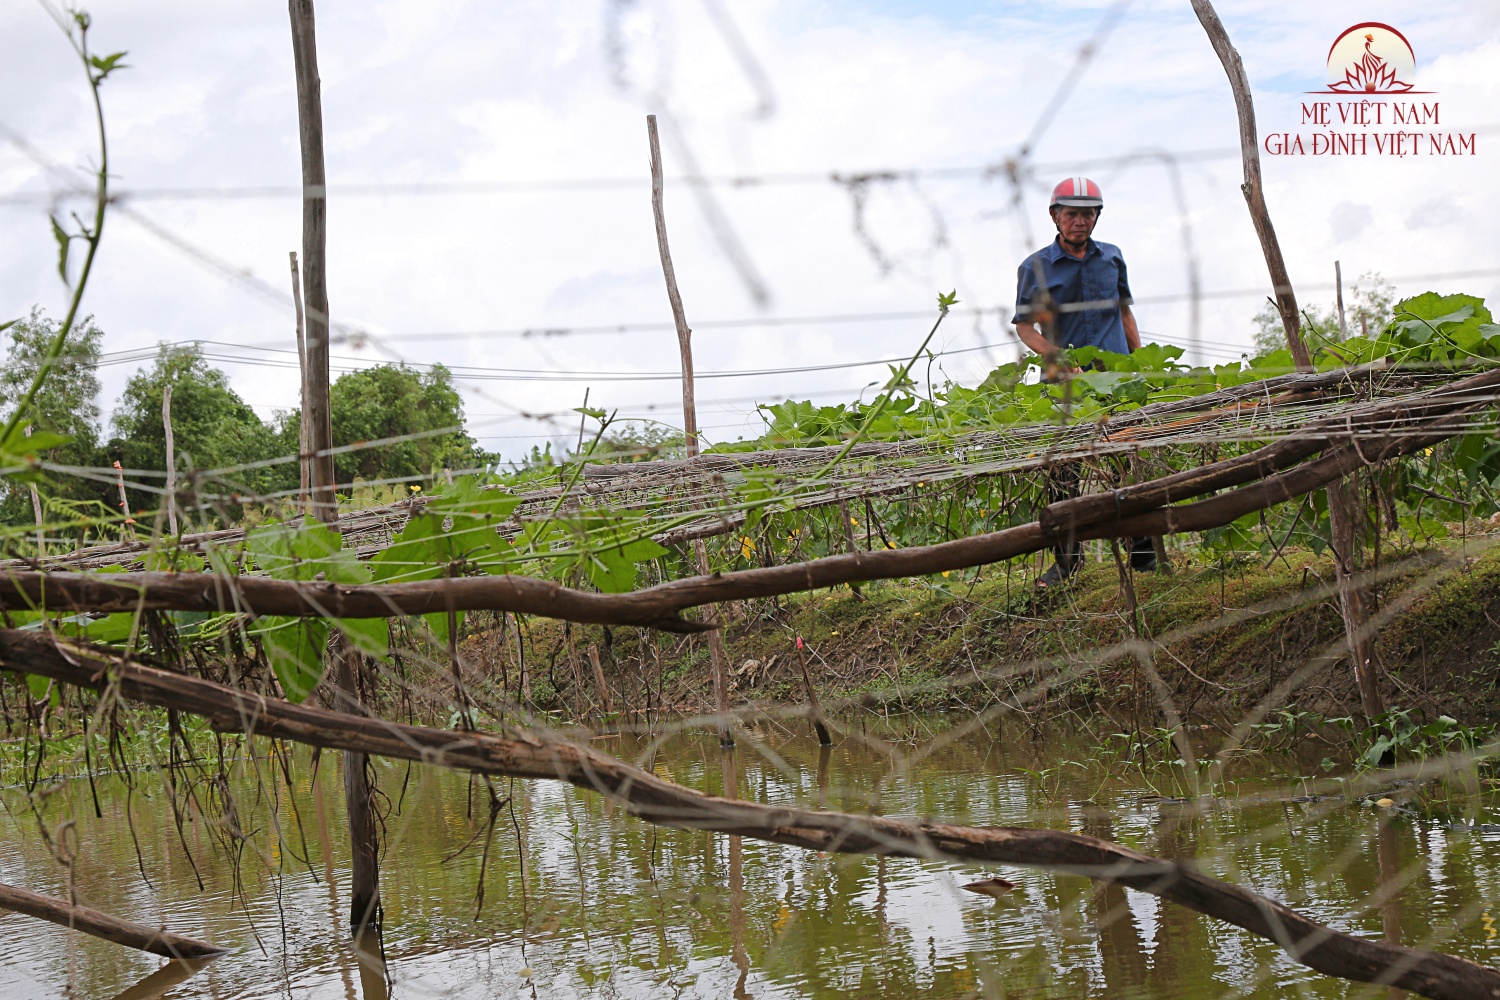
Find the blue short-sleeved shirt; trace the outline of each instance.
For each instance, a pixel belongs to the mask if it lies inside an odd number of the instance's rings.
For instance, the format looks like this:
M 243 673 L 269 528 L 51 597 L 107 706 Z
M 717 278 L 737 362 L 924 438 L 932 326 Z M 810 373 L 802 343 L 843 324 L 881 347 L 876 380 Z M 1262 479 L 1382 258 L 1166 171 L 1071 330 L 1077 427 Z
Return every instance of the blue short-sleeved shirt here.
M 1015 322 L 1035 322 L 1032 309 L 1040 295 L 1036 263 L 1040 262 L 1054 306 L 1060 346 L 1067 348 L 1094 346 L 1120 354 L 1129 354 L 1120 307 L 1131 303 L 1125 262 L 1118 247 L 1089 239 L 1083 260 L 1068 255 L 1057 240 L 1028 257 L 1019 267 Z

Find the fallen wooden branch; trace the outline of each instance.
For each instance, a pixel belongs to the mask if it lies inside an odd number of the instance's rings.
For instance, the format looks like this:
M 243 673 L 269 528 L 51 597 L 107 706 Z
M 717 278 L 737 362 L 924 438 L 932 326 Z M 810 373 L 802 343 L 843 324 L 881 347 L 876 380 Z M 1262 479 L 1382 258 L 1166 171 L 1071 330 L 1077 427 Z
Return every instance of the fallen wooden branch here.
M 0 908 L 58 924 L 101 939 L 171 959 L 199 959 L 215 957 L 226 953 L 227 949 L 119 918 L 91 908 L 72 904 L 63 900 L 7 885 L 0 884 Z
M 507 736 L 419 727 L 284 702 L 173 672 L 128 663 L 103 648 L 56 642 L 40 634 L 0 629 L 0 669 L 30 673 L 97 691 L 109 685 L 122 698 L 206 717 L 216 729 L 287 739 L 317 747 L 373 754 L 496 775 L 561 781 L 607 796 L 644 821 L 671 827 L 707 830 L 820 851 L 1023 865 L 1125 885 L 1234 925 L 1279 945 L 1295 960 L 1324 974 L 1364 982 L 1386 983 L 1438 1000 L 1500 999 L 1500 972 L 1445 954 L 1356 937 L 1324 926 L 1262 895 L 1203 874 L 1187 862 L 1158 859 L 1103 840 L 1062 831 L 1007 827 L 974 827 L 800 809 L 713 797 L 671 782 L 584 745 L 524 729 Z

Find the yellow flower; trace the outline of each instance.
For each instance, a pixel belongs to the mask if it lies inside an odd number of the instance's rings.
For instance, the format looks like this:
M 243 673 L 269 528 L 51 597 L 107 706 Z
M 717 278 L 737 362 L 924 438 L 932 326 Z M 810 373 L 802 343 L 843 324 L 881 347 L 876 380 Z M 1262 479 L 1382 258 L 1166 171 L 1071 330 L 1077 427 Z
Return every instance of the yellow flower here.
M 419 485 L 413 484 L 408 488 L 413 492 L 420 492 L 423 488 Z
M 741 553 L 742 557 L 748 559 L 752 557 L 755 551 L 755 547 L 753 541 L 747 536 L 741 538 Z
M 855 518 L 851 517 L 850 520 L 850 524 L 855 527 L 859 526 L 859 522 Z
M 942 570 L 941 575 L 945 578 L 949 576 L 951 571 L 943 571 Z

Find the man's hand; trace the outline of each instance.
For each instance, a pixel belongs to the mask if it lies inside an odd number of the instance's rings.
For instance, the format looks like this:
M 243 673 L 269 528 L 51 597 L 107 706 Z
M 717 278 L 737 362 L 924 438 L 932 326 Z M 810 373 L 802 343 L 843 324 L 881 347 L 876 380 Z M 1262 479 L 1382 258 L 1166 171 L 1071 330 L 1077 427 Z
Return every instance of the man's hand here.
M 1033 324 L 1019 321 L 1016 325 L 1017 335 L 1025 345 L 1041 358 L 1044 367 L 1065 374 L 1076 374 L 1081 370 L 1072 366 L 1065 366 L 1060 364 L 1061 353 L 1058 347 L 1050 342 Z
M 1141 342 L 1137 322 L 1129 306 L 1122 304 L 1120 308 L 1123 327 L 1125 334 L 1128 351 L 1132 352 L 1141 348 Z

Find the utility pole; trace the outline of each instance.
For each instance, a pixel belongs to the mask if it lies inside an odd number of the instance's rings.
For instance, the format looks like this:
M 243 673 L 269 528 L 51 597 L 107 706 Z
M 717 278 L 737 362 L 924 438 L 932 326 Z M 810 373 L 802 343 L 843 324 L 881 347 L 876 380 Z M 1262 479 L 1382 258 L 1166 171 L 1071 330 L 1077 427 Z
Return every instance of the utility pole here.
M 337 530 L 338 515 L 332 447 L 329 375 L 329 312 L 326 278 L 326 182 L 324 164 L 320 85 L 317 62 L 313 0 L 289 0 L 297 93 L 303 188 L 302 257 L 306 331 L 306 350 L 304 423 L 311 457 L 311 507 L 318 520 Z M 378 844 L 364 753 L 345 752 L 343 764 L 345 793 L 352 852 L 350 923 L 357 948 L 366 930 L 374 930 L 375 941 L 365 944 L 363 949 L 378 953 L 381 913 L 378 885 Z M 336 686 L 335 703 L 340 711 L 359 711 L 360 699 L 354 673 L 358 658 L 335 631 L 327 651 Z
M 646 118 L 651 162 L 652 201 L 658 247 L 681 355 L 685 450 L 689 459 L 699 454 L 694 391 L 694 376 L 691 346 L 691 334 L 678 288 L 669 249 L 663 203 L 663 175 L 656 117 L 650 114 Z M 717 606 L 711 605 L 704 608 L 705 620 L 715 625 L 707 637 L 710 649 L 721 747 L 732 747 L 734 742 L 729 722 L 727 655 L 718 625 L 720 618 Z M 705 577 L 710 573 L 705 543 L 696 538 L 693 543 L 698 572 Z

